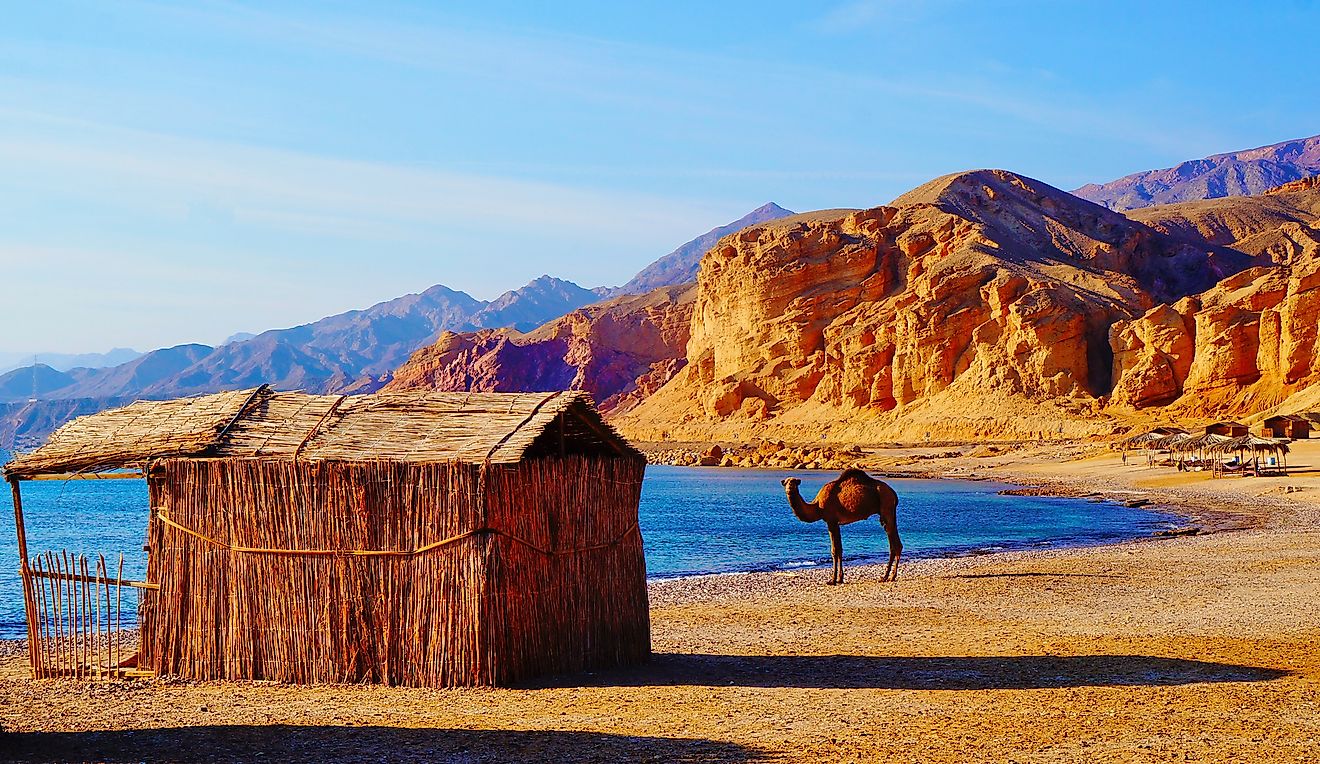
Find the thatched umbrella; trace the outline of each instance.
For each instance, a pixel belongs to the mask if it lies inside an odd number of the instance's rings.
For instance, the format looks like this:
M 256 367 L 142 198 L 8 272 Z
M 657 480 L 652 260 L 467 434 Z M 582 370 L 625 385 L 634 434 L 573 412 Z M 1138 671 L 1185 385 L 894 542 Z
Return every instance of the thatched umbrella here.
M 1244 455 L 1248 452 L 1252 453 L 1254 470 L 1259 473 L 1259 457 L 1263 454 L 1269 454 L 1278 457 L 1281 467 L 1286 475 L 1286 456 L 1290 450 L 1285 439 L 1266 438 L 1248 434 L 1248 435 L 1230 439 L 1226 442 L 1215 445 L 1211 450 L 1216 453 L 1222 454 L 1237 453 L 1239 462 L 1244 461 Z
M 1153 464 L 1153 454 L 1166 447 L 1159 446 L 1158 444 L 1171 438 L 1187 437 L 1186 433 L 1178 427 L 1158 427 L 1149 431 L 1132 436 L 1115 444 L 1115 448 L 1120 449 L 1125 452 L 1129 450 L 1142 450 L 1147 452 L 1147 459 L 1148 465 Z
M 1181 432 L 1162 436 L 1154 439 L 1149 442 L 1147 447 L 1152 450 L 1152 462 L 1154 459 L 1154 454 L 1165 451 L 1170 452 L 1171 459 L 1175 451 L 1174 446 L 1192 438 L 1194 436 L 1185 432 Z
M 1207 453 L 1214 449 L 1235 439 L 1229 437 L 1211 433 L 1207 433 L 1200 435 L 1187 437 L 1169 445 L 1170 450 L 1180 455 L 1180 470 L 1186 461 L 1188 456 L 1195 453 L 1197 462 L 1205 462 Z

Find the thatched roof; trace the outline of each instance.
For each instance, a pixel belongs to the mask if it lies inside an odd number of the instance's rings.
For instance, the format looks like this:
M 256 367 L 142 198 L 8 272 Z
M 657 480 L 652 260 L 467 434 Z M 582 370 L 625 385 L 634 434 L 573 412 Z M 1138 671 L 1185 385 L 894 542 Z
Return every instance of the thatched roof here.
M 1155 450 L 1169 450 L 1174 445 L 1197 436 L 1195 436 L 1185 432 L 1180 432 L 1161 436 L 1148 440 L 1144 447 Z
M 1229 439 L 1225 442 L 1219 443 L 1208 449 L 1220 453 L 1231 453 L 1241 451 L 1250 451 L 1254 453 L 1274 453 L 1287 454 L 1290 450 L 1285 441 L 1281 439 L 1265 438 L 1251 435 Z
M 1227 436 L 1210 433 L 1200 435 L 1182 439 L 1169 445 L 1170 450 L 1184 452 L 1203 450 L 1212 450 L 1225 443 L 1236 439 Z
M 1186 435 L 1186 431 L 1180 428 L 1171 426 L 1161 426 L 1133 436 L 1122 441 L 1118 444 L 1124 448 L 1154 448 L 1155 444 L 1167 438 Z
M 353 396 L 319 395 L 273 391 L 266 387 L 169 401 L 141 401 L 125 407 L 75 419 L 57 430 L 44 446 L 5 465 L 6 476 L 25 477 L 41 474 L 96 471 L 139 465 L 150 459 L 169 457 L 295 458 L 308 460 L 514 463 L 533 453 L 559 453 L 561 430 L 568 453 L 608 452 L 639 459 L 644 457 L 602 420 L 585 392 L 485 393 L 416 392 Z

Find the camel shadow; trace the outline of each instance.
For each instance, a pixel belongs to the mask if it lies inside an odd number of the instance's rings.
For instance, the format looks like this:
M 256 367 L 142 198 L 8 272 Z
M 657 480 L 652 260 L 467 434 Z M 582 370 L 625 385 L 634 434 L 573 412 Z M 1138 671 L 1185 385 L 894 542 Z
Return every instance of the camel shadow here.
M 1164 686 L 1206 683 L 1271 681 L 1291 674 L 1287 670 L 1184 659 L 1134 655 L 894 657 L 844 656 L 794 656 L 682 654 L 658 653 L 649 664 L 633 669 L 549 679 L 533 686 L 728 686 L 774 688 L 953 690 L 1034 689 L 1098 686 Z
M 770 759 L 765 752 L 737 744 L 703 739 L 633 736 L 573 731 L 524 731 L 280 725 L 204 725 L 174 728 L 78 732 L 31 732 L 0 735 L 0 759 L 17 762 L 114 761 L 165 761 L 187 763 L 314 761 L 469 762 L 547 761 L 601 762 L 756 762 Z

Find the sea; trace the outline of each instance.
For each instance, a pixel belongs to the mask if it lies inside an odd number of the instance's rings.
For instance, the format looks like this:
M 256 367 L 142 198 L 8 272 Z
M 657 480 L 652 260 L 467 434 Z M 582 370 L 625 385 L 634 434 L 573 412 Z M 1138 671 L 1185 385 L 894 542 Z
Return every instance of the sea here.
M 802 479 L 801 492 L 809 501 L 838 471 L 784 471 L 652 466 L 647 467 L 639 513 L 649 577 L 656 579 L 739 572 L 796 570 L 829 564 L 829 540 L 823 523 L 803 524 L 790 512 L 780 480 L 791 475 Z M 1129 508 L 1120 503 L 1085 499 L 1002 495 L 1000 491 L 1014 486 L 990 481 L 889 478 L 899 496 L 898 521 L 905 548 L 904 559 L 977 555 L 1009 550 L 1096 545 L 1142 537 L 1180 524 L 1178 516 L 1155 508 Z M 91 555 L 104 554 L 114 571 L 122 553 L 125 578 L 142 579 L 147 558 L 143 549 L 148 502 L 145 482 L 139 479 L 90 479 L 59 481 L 28 481 L 22 487 L 29 554 L 66 550 Z M 0 525 L 0 639 L 25 636 L 13 514 L 3 510 Z M 889 543 L 878 520 L 873 518 L 843 528 L 844 556 L 849 563 L 885 561 Z

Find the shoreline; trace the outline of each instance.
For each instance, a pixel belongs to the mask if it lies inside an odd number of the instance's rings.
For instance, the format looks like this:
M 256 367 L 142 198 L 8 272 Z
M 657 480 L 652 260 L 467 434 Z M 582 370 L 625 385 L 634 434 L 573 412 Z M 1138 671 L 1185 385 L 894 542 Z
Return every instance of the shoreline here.
M 1215 524 L 1216 532 L 1079 547 L 1019 550 L 904 562 L 897 582 L 881 583 L 883 564 L 851 564 L 843 586 L 827 587 L 828 567 L 649 581 L 652 661 L 638 667 L 559 677 L 513 688 L 432 689 L 367 685 L 296 686 L 262 682 L 196 682 L 166 678 L 104 683 L 28 679 L 25 654 L 0 659 L 0 721 L 14 761 L 175 759 L 204 740 L 207 761 L 297 760 L 316 750 L 325 759 L 403 761 L 750 761 L 1107 762 L 1190 760 L 1320 761 L 1320 510 L 1320 441 L 1297 444 L 1295 475 L 1222 479 L 1121 465 L 1115 452 L 1072 459 L 1044 448 L 940 461 L 937 477 L 983 476 L 1049 491 L 1104 492 L 1122 499 L 1149 498 Z M 905 455 L 884 453 L 866 467 L 883 472 Z
M 1073 475 L 1054 476 L 1040 470 L 1040 457 L 1061 458 L 1068 464 L 1118 456 L 1106 443 L 1091 441 L 1067 441 L 1031 443 L 1002 441 L 992 444 L 944 442 L 927 445 L 896 445 L 845 449 L 826 446 L 774 444 L 767 459 L 774 460 L 787 456 L 788 462 L 770 461 L 760 464 L 737 463 L 739 451 L 729 449 L 722 465 L 699 465 L 669 461 L 653 462 L 670 466 L 773 471 L 811 470 L 830 473 L 856 466 L 881 479 L 892 478 L 997 482 L 1029 490 L 1016 494 L 1069 498 L 1100 498 L 1120 504 L 1135 497 L 1149 498 L 1149 507 L 1186 517 L 1190 521 L 1205 523 L 1201 534 L 1263 527 L 1267 513 L 1249 511 L 1233 496 L 1226 497 L 1219 485 L 1231 484 L 1236 478 L 1220 478 L 1224 482 L 1204 491 L 1193 487 L 1204 473 L 1186 473 L 1178 486 L 1139 485 L 1141 480 L 1181 477 L 1136 463 L 1110 466 L 1119 468 L 1100 481 Z M 716 443 L 644 443 L 639 445 L 648 457 L 684 454 L 693 458 Z M 750 445 L 741 451 L 759 452 Z M 818 460 L 794 464 L 795 459 Z M 1266 502 L 1283 506 L 1288 502 Z
M 1066 553 L 1070 551 L 1166 540 L 1187 535 L 1198 535 L 1250 529 L 1258 526 L 1242 523 L 1252 517 L 1196 507 L 1181 497 L 1170 495 L 1160 497 L 1138 507 L 1126 507 L 1177 516 L 1202 525 L 1190 526 L 1192 534 L 1176 528 L 1171 533 L 1158 531 L 1112 539 L 1090 541 L 1048 540 L 1033 542 L 1002 541 L 994 545 L 1003 548 L 989 549 L 982 547 L 952 548 L 927 554 L 905 550 L 902 566 L 907 572 L 919 563 L 972 559 L 986 559 L 1040 552 Z M 1085 499 L 1099 499 L 1095 503 L 1124 504 L 1124 498 L 1136 493 L 1146 494 L 1151 492 L 1128 489 L 1086 490 L 1065 487 L 1042 480 L 1034 480 L 1011 475 L 950 474 L 927 470 L 905 471 L 870 470 L 874 475 L 884 478 L 1000 483 L 1012 487 L 998 493 L 1026 497 Z M 746 576 L 774 576 L 791 577 L 803 573 L 829 569 L 832 563 L 826 558 L 818 562 L 790 563 L 762 563 L 747 569 L 652 575 L 646 577 L 648 587 L 697 579 Z M 876 567 L 884 570 L 885 562 L 878 556 L 849 559 L 845 555 L 845 567 L 848 572 Z M 740 470 L 775 472 L 792 470 L 784 467 L 694 467 L 686 465 L 666 465 L 685 469 Z M 0 645 L 26 644 L 26 637 L 0 637 Z M 0 646 L 0 659 L 8 653 Z M 816 472 L 834 472 L 826 467 Z
M 1095 503 L 1107 503 L 1180 517 L 1186 524 L 1172 529 L 1117 539 L 1088 542 L 1047 542 L 1038 549 L 1019 546 L 981 552 L 979 547 L 952 554 L 915 555 L 904 556 L 904 567 L 922 561 L 954 560 L 970 558 L 986 558 L 1036 551 L 1064 552 L 1141 543 L 1165 541 L 1176 538 L 1261 529 L 1265 523 L 1260 515 L 1244 512 L 1237 503 L 1208 496 L 1189 496 L 1184 493 L 1145 488 L 1086 486 L 1078 487 L 1024 472 L 1012 471 L 962 474 L 927 469 L 909 470 L 859 467 L 882 479 L 950 480 L 999 483 L 1013 487 L 998 493 L 1007 495 L 1096 500 Z M 726 576 L 767 575 L 780 576 L 831 567 L 828 560 L 787 568 L 732 570 L 646 577 L 649 584 Z M 739 470 L 774 472 L 793 471 L 793 467 L 773 466 L 719 466 L 664 465 L 690 469 Z M 846 560 L 847 570 L 878 565 L 868 560 Z M 800 470 L 834 472 L 835 468 L 804 467 Z M 1144 501 L 1138 505 L 1130 504 L 1135 497 Z

